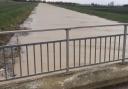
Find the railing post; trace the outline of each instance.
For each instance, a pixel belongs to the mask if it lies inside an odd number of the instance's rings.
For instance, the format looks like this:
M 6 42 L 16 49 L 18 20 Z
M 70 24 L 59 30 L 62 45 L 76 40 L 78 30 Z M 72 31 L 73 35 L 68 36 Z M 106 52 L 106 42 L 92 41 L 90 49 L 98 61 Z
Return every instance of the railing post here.
M 68 75 L 69 71 L 69 30 L 71 29 L 65 29 L 66 33 L 66 72 Z
M 123 42 L 123 46 L 122 59 L 122 64 L 126 63 L 125 62 L 125 58 L 126 50 L 126 46 L 127 34 L 127 25 L 124 25 L 124 31 Z

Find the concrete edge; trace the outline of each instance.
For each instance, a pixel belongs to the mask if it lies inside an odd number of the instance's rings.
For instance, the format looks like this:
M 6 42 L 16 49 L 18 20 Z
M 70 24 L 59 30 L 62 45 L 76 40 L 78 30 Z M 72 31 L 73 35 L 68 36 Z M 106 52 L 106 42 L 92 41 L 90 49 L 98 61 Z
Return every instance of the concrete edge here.
M 65 89 L 94 89 L 108 86 L 113 85 L 114 85 L 126 82 L 128 81 L 128 64 L 124 64 L 124 65 L 117 63 L 115 64 L 114 64 L 107 66 L 103 66 L 102 68 L 98 67 L 93 69 L 94 70 L 85 71 L 77 74 L 64 81 L 64 85 Z

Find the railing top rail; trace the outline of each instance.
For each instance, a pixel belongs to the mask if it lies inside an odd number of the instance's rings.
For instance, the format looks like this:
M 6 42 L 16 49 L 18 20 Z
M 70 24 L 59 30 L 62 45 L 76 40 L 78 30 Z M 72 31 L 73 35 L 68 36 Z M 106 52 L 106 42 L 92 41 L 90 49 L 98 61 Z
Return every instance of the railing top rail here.
M 57 31 L 69 29 L 72 30 L 85 28 L 89 28 L 102 27 L 115 26 L 119 26 L 128 25 L 128 23 L 119 23 L 121 24 L 116 24 L 102 25 L 94 25 L 90 26 L 92 25 L 88 26 L 84 26 L 74 27 L 60 28 L 48 29 L 32 30 L 22 30 L 8 31 L 1 31 L 0 34 L 12 34 L 16 33 L 29 32 L 44 32 L 53 31 Z
M 0 46 L 0 49 L 4 48 L 17 47 L 25 46 L 30 45 L 37 45 L 42 44 L 53 43 L 62 42 L 66 42 L 66 39 L 61 39 L 63 40 L 57 40 L 53 41 L 55 40 L 51 41 L 46 41 L 42 42 L 32 43 L 20 44 L 6 45 Z M 123 36 L 123 34 L 116 34 L 114 35 L 109 35 L 103 36 L 89 37 L 81 38 L 77 38 L 69 39 L 69 41 L 78 40 L 92 39 L 99 38 L 112 37 L 119 36 Z M 127 33 L 127 35 L 128 35 L 128 34 Z

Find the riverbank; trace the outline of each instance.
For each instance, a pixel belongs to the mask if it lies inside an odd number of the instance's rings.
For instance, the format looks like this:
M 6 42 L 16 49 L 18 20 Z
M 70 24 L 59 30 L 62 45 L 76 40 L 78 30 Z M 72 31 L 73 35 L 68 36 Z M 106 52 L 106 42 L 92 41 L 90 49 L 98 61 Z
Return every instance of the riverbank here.
M 0 0 L 0 31 L 5 31 L 20 30 L 20 25 L 26 20 L 33 10 L 38 4 L 39 3 L 25 2 L 18 2 L 10 0 Z M 0 49 L 0 74 L 2 74 L 2 76 L 0 75 L 1 80 L 2 78 L 5 77 L 4 69 L 5 70 L 8 70 L 8 74 L 10 77 L 10 73 L 9 71 L 11 71 L 11 73 L 13 69 L 12 66 L 16 63 L 12 61 L 11 60 L 12 56 L 11 50 L 12 49 L 7 48 L 5 49 Z M 4 34 L 0 35 L 0 46 L 5 45 L 8 43 L 14 34 Z M 13 48 L 12 50 L 13 50 L 12 52 L 14 53 L 13 55 L 15 55 L 16 53 L 16 55 L 20 52 L 19 49 Z M 5 68 L 5 59 L 6 61 L 6 69 Z M 11 76 L 14 76 L 14 74 L 11 74 Z M 5 56 L 3 56 L 3 55 L 4 52 L 4 55 L 7 55 Z M 16 57 L 18 56 L 14 56 Z
M 93 15 L 104 18 L 115 21 L 126 23 L 128 22 L 128 7 L 126 6 L 99 6 L 93 5 L 91 6 L 78 4 L 72 3 L 63 3 L 59 2 L 57 3 L 49 3 L 53 5 L 54 5 L 68 9 L 82 13 L 89 14 L 89 15 Z
M 30 14 L 32 10 L 36 7 L 38 3 L 24 2 L 18 2 L 10 0 L 0 0 L 0 31 L 6 31 L 17 30 L 19 29 L 19 25 L 23 23 L 25 20 Z M 0 35 L 0 45 L 5 44 L 7 43 L 12 35 Z

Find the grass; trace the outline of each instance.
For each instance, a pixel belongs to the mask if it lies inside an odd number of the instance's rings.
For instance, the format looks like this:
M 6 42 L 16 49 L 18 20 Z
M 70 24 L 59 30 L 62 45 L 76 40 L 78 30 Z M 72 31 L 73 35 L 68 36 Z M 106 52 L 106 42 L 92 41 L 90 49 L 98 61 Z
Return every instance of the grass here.
M 16 27 L 20 24 L 26 19 L 33 9 L 37 4 L 38 3 L 23 2 L 17 2 L 9 0 L 0 0 L 0 29 L 1 31 L 10 30 L 15 30 L 14 27 Z
M 10 0 L 0 0 L 0 31 L 5 31 L 16 30 L 16 28 L 18 28 L 20 24 L 24 22 L 24 21 L 30 14 L 32 10 L 36 7 L 38 3 L 26 2 L 17 2 Z M 0 35 L 0 45 L 6 44 L 9 40 L 12 35 Z
M 70 4 L 58 3 L 54 3 L 55 5 L 65 8 L 76 11 L 83 13 L 90 14 L 90 15 L 94 15 L 104 18 L 111 20 L 122 22 L 127 23 L 128 21 L 128 7 L 120 6 L 111 7 L 113 6 L 109 7 L 105 6 L 90 6 L 75 4 Z

